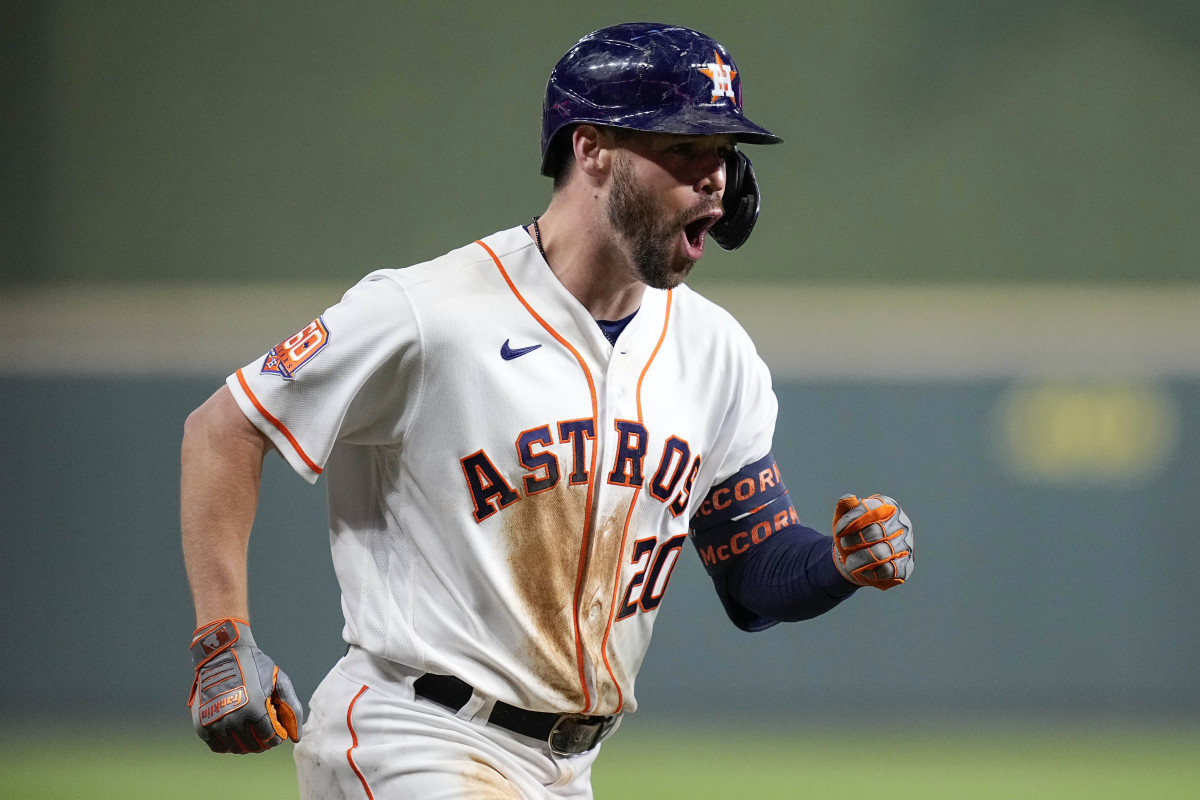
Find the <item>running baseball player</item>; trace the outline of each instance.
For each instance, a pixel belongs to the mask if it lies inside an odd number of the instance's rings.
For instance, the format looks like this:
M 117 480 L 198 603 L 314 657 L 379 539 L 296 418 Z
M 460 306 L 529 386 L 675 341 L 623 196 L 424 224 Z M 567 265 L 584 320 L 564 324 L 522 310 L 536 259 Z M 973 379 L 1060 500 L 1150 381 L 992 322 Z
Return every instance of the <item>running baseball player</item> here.
M 777 407 L 767 368 L 734 318 L 683 284 L 710 236 L 728 250 L 742 245 L 759 215 L 759 190 L 750 161 L 737 146 L 781 141 L 742 113 L 741 73 L 725 47 L 694 29 L 638 22 L 595 31 L 570 48 L 550 74 L 544 101 L 541 172 L 554 180 L 553 196 L 544 214 L 419 265 L 373 272 L 309 324 L 236 373 L 187 420 L 183 442 L 182 521 L 184 552 L 199 624 L 190 645 L 196 670 L 190 706 L 195 729 L 215 752 L 259 752 L 292 738 L 304 798 L 586 798 L 599 745 L 636 706 L 635 679 L 679 554 L 690 538 L 732 623 L 749 632 L 824 613 L 864 585 L 886 589 L 906 581 L 913 564 L 911 524 L 891 498 L 846 496 L 834 502 L 832 539 L 801 524 L 771 450 Z M 341 592 L 348 652 L 315 691 L 305 716 L 292 685 L 251 634 L 246 593 L 246 555 L 264 456 L 273 448 L 308 482 L 326 477 L 332 556 Z

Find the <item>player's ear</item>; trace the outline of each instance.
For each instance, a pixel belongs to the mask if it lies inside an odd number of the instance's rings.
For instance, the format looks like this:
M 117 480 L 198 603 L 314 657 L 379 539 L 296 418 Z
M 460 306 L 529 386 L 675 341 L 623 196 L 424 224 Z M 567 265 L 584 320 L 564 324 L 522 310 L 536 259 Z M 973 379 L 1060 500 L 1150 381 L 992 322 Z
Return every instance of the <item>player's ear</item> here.
M 572 131 L 572 146 L 576 164 L 583 173 L 594 180 L 603 180 L 611 168 L 614 155 L 615 142 L 612 133 L 602 127 L 589 124 L 579 124 Z

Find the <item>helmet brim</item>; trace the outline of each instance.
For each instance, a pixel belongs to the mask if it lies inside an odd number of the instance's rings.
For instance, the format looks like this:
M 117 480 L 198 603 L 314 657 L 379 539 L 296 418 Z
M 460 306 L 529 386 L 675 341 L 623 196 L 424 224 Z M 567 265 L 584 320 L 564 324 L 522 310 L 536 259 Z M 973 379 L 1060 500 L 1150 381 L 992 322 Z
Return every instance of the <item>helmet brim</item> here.
M 743 117 L 716 116 L 700 112 L 693 107 L 667 117 L 658 112 L 649 111 L 644 114 L 628 114 L 617 123 L 607 119 L 576 118 L 563 123 L 550 137 L 551 144 L 566 130 L 580 124 L 592 124 L 644 132 L 683 135 L 733 135 L 738 144 L 766 145 L 782 143 L 783 139 L 764 128 Z M 549 143 L 542 158 L 541 174 L 549 176 L 548 163 L 555 148 Z
M 663 115 L 661 111 L 648 113 L 646 120 L 638 120 L 636 114 L 632 115 L 617 126 L 643 131 L 687 135 L 712 135 L 731 134 L 739 143 L 754 144 L 775 144 L 783 142 L 782 138 L 740 115 L 716 114 L 709 111 L 702 106 L 685 106 L 676 113 Z

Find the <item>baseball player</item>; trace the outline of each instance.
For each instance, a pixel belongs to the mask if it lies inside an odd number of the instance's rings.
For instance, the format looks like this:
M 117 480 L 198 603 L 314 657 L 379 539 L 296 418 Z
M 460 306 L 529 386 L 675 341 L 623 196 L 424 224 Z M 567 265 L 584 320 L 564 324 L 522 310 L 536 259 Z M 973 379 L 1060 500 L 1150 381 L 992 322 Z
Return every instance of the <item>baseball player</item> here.
M 832 539 L 801 524 L 771 450 L 777 407 L 767 368 L 736 321 L 682 283 L 710 237 L 729 250 L 743 243 L 757 220 L 760 193 L 750 162 L 737 146 L 781 141 L 743 115 L 740 70 L 721 44 L 690 28 L 638 22 L 594 31 L 569 50 L 550 74 L 543 109 L 542 173 L 554 179 L 553 197 L 543 215 L 419 265 L 373 272 L 309 324 L 236 373 L 187 422 L 183 444 L 182 530 L 198 625 L 191 646 L 196 672 L 190 706 L 195 729 L 215 752 L 259 752 L 292 738 L 304 798 L 590 798 L 590 770 L 601 743 L 637 705 L 634 682 L 679 553 L 691 539 L 732 622 L 748 632 L 826 612 L 863 585 L 885 589 L 904 582 L 913 566 L 911 525 L 891 498 L 846 496 L 835 502 Z M 264 458 L 273 448 L 309 483 L 326 476 L 332 557 L 340 586 L 348 651 L 311 697 L 306 720 L 289 680 L 251 635 L 246 595 L 246 553 Z

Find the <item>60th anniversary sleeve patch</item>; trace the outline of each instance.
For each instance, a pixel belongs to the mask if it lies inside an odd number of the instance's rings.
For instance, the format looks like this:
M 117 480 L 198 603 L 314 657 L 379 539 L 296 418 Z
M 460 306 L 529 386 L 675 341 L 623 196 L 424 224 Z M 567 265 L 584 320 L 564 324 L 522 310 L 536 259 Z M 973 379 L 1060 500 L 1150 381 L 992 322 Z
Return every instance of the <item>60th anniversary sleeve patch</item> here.
M 289 381 L 299 369 L 321 351 L 329 340 L 329 331 L 322 318 L 319 317 L 303 329 L 274 347 L 266 355 L 261 372 L 265 374 L 276 374 Z

